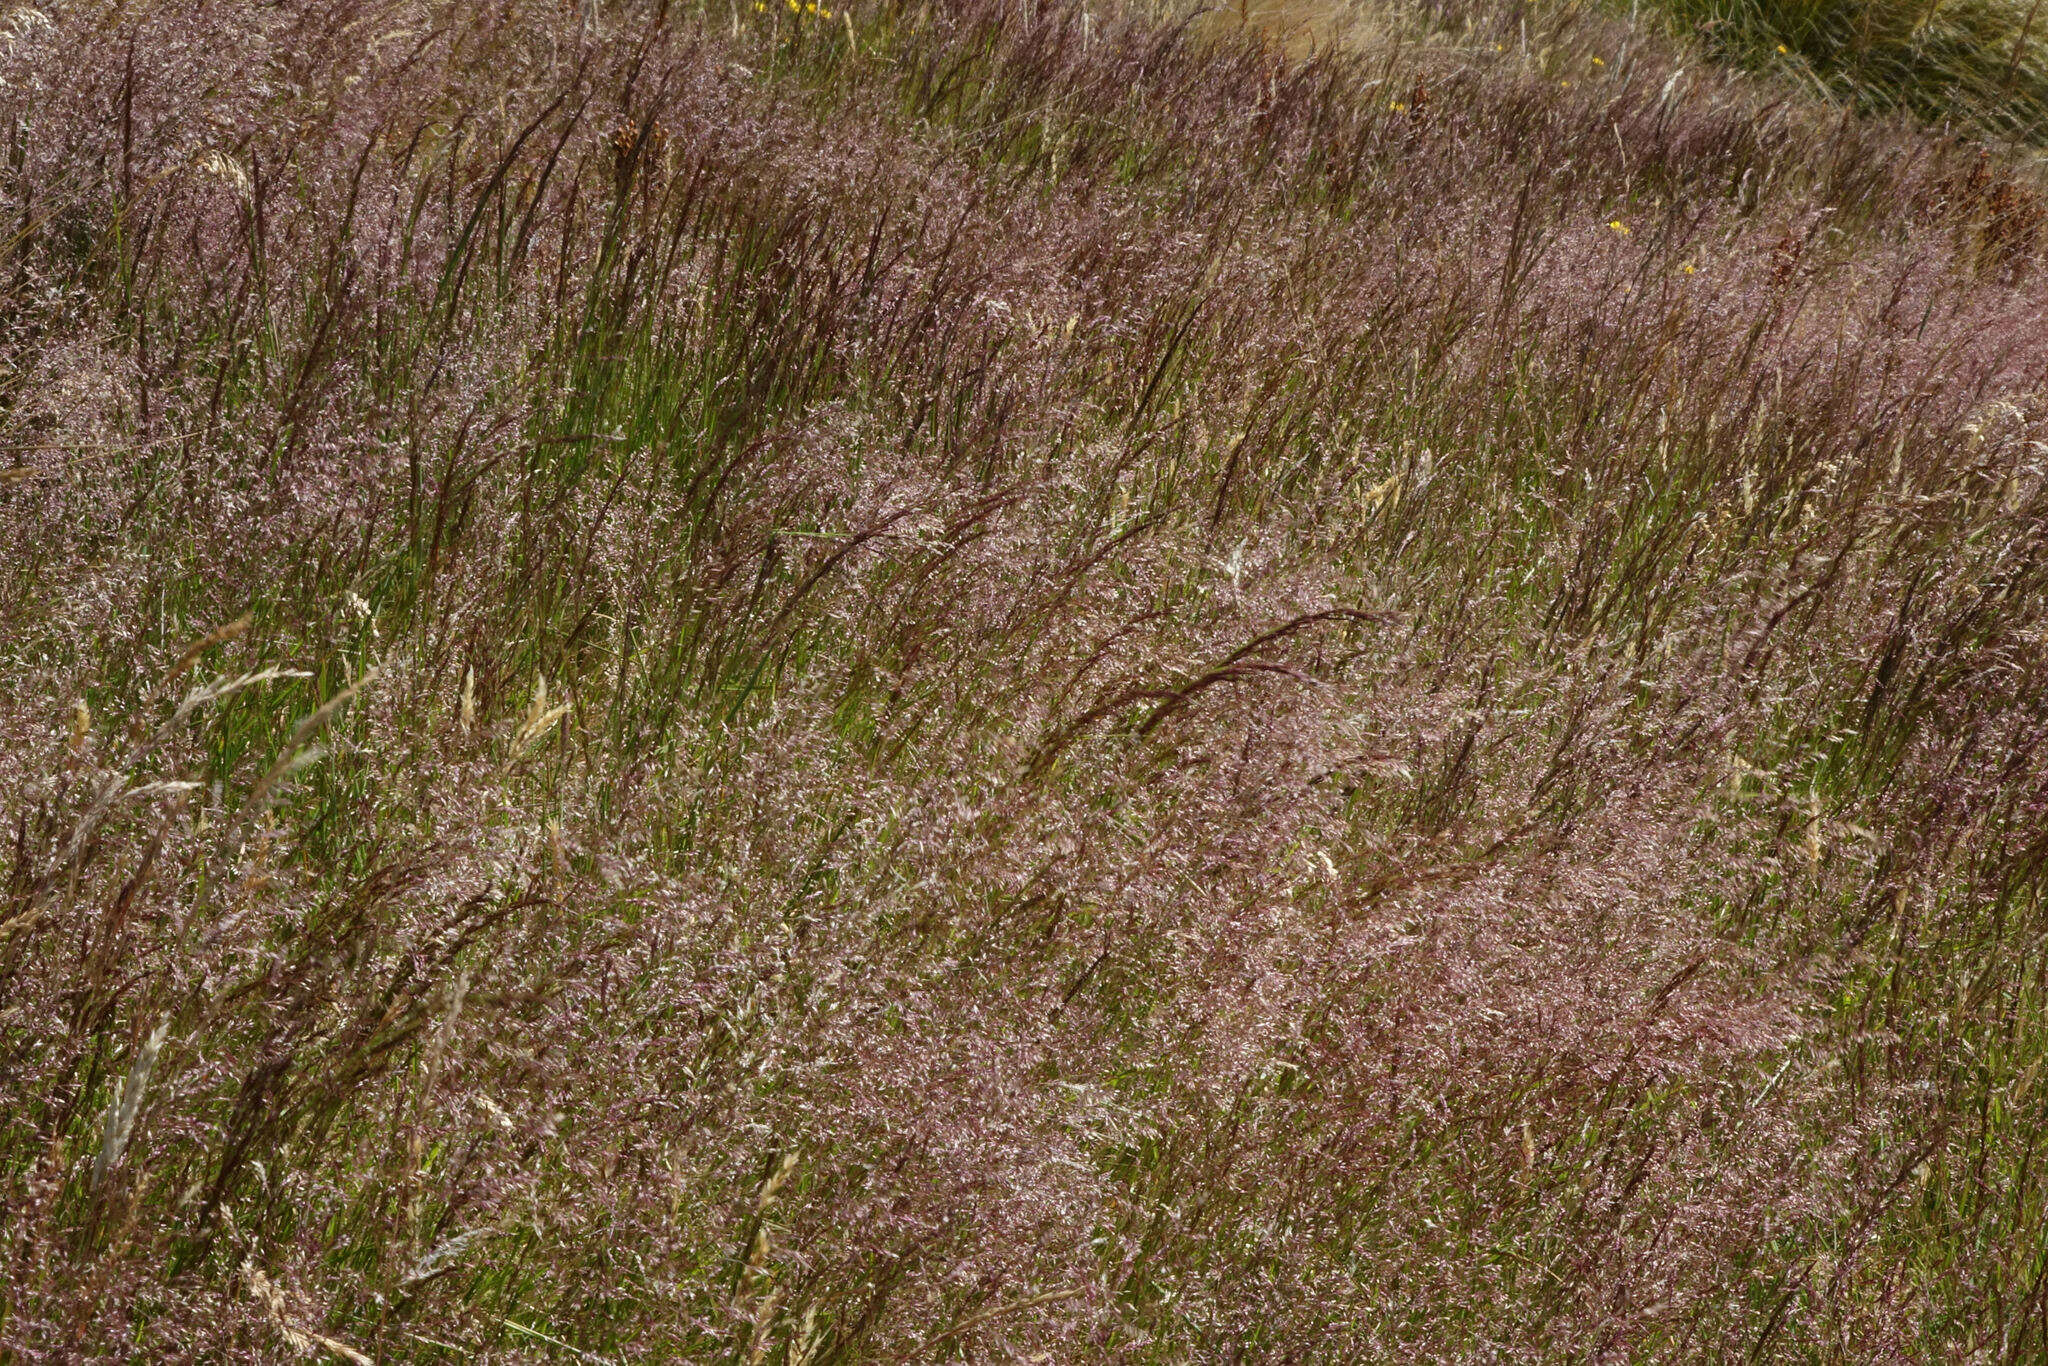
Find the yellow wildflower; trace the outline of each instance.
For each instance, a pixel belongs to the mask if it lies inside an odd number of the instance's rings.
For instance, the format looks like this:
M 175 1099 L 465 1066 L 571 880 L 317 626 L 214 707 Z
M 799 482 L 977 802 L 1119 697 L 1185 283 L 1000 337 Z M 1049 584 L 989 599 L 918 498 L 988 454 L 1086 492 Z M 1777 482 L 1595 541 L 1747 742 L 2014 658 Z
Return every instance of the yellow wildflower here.
M 1626 224 L 1618 219 L 1610 221 L 1607 225 L 1609 229 L 1618 234 L 1624 235 L 1628 235 L 1630 230 Z
M 1605 65 L 1604 60 L 1598 56 L 1594 56 L 1591 60 L 1594 67 L 1601 67 Z
M 1789 48 L 1784 44 L 1781 43 L 1777 45 L 1777 52 L 1781 55 L 1789 55 Z

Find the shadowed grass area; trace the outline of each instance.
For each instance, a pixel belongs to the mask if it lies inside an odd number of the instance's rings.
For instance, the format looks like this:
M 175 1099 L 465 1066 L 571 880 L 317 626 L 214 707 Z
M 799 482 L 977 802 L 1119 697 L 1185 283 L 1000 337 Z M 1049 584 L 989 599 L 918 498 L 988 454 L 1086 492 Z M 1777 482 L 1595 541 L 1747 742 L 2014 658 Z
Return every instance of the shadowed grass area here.
M 1679 32 L 1712 57 L 1779 74 L 1810 91 L 1854 108 L 1878 113 L 1901 112 L 1991 138 L 2037 145 L 2048 139 L 2048 18 L 2032 0 L 1656 0 L 1654 8 L 1667 14 Z
M 1661 30 L 1700 59 L 1766 76 L 1810 99 L 1874 115 L 1903 115 L 1990 142 L 2035 147 L 2048 140 L 2048 20 L 2031 0 L 1653 0 L 1629 6 L 1570 4 L 1529 7 L 1553 38 L 1568 34 L 1579 15 L 1626 14 L 1640 29 L 1614 46 L 1628 46 Z M 1470 13 L 1464 5 L 1374 3 L 1370 0 L 1248 0 L 1193 9 L 1202 28 L 1220 33 L 1250 32 L 1296 58 L 1331 49 L 1384 48 L 1397 40 L 1426 44 L 1457 38 Z
M 2048 1349 L 2048 1000 L 2048 347 L 2040 192 L 2002 159 L 1681 64 L 1642 31 L 1592 13 L 1449 2 L 1302 41 L 1298 20 L 1057 4 L 194 4 L 17 10 L 0 40 L 0 290 L 0 1020 L 0 1353 L 11 1359 L 707 1361 L 2028 1360 Z

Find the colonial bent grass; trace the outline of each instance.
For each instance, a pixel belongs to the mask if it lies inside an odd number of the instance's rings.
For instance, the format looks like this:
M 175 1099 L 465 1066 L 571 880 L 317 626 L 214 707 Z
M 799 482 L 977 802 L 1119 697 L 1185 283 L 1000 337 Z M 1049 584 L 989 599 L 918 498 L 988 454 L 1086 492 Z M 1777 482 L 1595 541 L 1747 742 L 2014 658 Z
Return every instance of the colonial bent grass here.
M 1623 24 L 1481 0 L 1382 11 L 1340 52 L 1201 18 L 1047 0 L 741 5 L 67 0 L 7 14 L 0 57 L 0 1357 L 13 1361 L 1103 1362 L 1516 1360 L 2032 1361 L 2048 1350 L 2048 336 L 2040 188 L 1996 156 L 1720 76 Z

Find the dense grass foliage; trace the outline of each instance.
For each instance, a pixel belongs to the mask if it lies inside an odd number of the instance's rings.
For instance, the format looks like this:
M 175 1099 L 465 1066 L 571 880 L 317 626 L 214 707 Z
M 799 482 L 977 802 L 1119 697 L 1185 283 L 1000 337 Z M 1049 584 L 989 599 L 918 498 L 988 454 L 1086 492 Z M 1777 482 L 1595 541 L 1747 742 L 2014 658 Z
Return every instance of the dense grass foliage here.
M 1816 94 L 1868 111 L 1899 112 L 2029 144 L 2048 142 L 2048 14 L 2036 0 L 1650 0 L 1650 5 L 1713 57 L 1781 74 Z
M 2048 1350 L 2048 413 L 2040 193 L 1989 156 L 1752 94 L 1611 23 L 1441 0 L 1351 52 L 1302 59 L 1228 29 L 1052 0 L 712 6 L 77 0 L 12 12 L 0 44 L 0 734 L 0 1355 L 12 1360 L 688 1361 L 2037 1360 Z

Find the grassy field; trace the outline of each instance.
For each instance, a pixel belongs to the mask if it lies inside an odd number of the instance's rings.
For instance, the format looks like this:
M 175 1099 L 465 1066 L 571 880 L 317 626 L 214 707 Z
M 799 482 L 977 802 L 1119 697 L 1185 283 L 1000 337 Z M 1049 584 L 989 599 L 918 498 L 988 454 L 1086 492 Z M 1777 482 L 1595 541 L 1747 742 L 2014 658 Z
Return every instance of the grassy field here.
M 2004 156 L 1703 64 L 1644 22 L 1476 0 L 1341 16 L 1342 40 L 1284 20 L 1036 0 L 804 4 L 71 1 L 0 22 L 0 1360 L 453 1362 L 2040 1361 L 2048 1344 L 2048 346 L 2042 189 Z
M 1711 56 L 1771 72 L 1824 99 L 1870 112 L 1905 114 L 1972 133 L 2033 146 L 2048 142 L 2048 16 L 2036 0 L 1650 0 L 1650 7 Z
M 2032 0 L 1603 0 L 1545 0 L 1528 8 L 1553 38 L 1570 32 L 1572 17 L 1588 12 L 1621 14 L 1691 54 L 1691 60 L 1745 69 L 1811 102 L 1877 116 L 1900 116 L 1976 139 L 2034 150 L 2048 142 L 2048 15 Z M 1469 6 L 1375 0 L 1221 0 L 1215 5 L 1185 7 L 1212 28 L 1253 32 L 1295 58 L 1322 50 L 1383 48 L 1398 29 L 1407 39 L 1428 38 L 1408 22 L 1418 15 L 1467 20 Z

